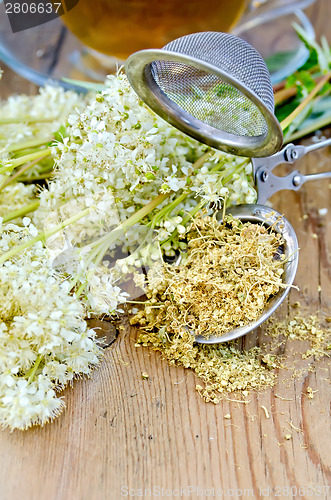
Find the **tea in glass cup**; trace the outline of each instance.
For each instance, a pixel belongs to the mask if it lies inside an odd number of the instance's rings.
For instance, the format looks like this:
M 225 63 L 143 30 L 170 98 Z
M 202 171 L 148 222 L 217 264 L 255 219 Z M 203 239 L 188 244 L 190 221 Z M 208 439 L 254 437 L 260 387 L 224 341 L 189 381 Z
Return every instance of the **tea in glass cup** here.
M 119 60 L 124 60 L 132 53 L 138 50 L 150 48 L 160 48 L 172 40 L 189 33 L 204 31 L 229 31 L 239 20 L 245 9 L 247 0 L 152 0 L 79 0 L 77 5 L 62 16 L 63 21 L 72 33 L 86 46 L 101 54 L 111 56 Z

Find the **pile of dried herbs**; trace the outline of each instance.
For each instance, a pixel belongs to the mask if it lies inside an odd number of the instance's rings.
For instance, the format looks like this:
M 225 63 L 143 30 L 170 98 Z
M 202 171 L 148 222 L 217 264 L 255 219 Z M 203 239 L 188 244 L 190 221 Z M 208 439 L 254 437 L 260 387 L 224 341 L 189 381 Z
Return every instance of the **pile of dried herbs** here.
M 177 334 L 189 328 L 196 335 L 202 335 L 207 338 L 211 336 L 220 336 L 237 327 L 243 326 L 258 319 L 270 298 L 283 286 L 282 277 L 284 269 L 284 256 L 281 251 L 283 242 L 280 234 L 262 224 L 245 223 L 227 216 L 221 224 L 215 217 L 199 215 L 193 221 L 186 234 L 188 249 L 179 265 L 162 264 L 154 267 L 148 272 L 147 282 L 138 277 L 137 282 L 144 287 L 148 298 L 144 310 L 134 320 L 144 326 L 147 331 L 160 330 L 169 335 Z

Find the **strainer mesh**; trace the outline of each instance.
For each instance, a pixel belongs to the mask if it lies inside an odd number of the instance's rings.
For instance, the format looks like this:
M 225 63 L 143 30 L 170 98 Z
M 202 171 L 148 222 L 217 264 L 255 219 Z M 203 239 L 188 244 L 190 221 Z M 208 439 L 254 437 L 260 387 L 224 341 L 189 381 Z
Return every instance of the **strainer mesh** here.
M 157 60 L 151 64 L 151 71 L 156 83 L 162 91 L 173 102 L 192 116 L 209 125 L 219 130 L 240 136 L 258 136 L 264 134 L 267 130 L 267 125 L 265 119 L 259 109 L 252 101 L 236 88 L 213 74 L 196 68 L 192 65 L 185 64 L 181 62 L 165 60 Z M 262 58 L 256 50 L 244 41 L 229 34 L 214 32 L 205 32 L 185 36 L 171 42 L 163 48 L 166 50 L 181 53 L 209 63 L 242 83 L 262 100 L 272 113 L 274 106 L 273 92 L 268 71 Z

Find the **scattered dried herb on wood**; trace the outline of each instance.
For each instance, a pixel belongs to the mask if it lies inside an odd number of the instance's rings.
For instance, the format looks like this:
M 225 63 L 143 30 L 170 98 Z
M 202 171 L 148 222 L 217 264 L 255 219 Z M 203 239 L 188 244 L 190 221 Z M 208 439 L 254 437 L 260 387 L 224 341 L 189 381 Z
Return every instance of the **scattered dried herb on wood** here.
M 164 329 L 145 332 L 138 334 L 137 345 L 149 347 L 160 352 L 171 365 L 179 365 L 192 369 L 205 385 L 196 384 L 196 388 L 201 396 L 208 402 L 217 403 L 231 392 L 246 396 L 253 390 L 262 390 L 274 386 L 277 381 L 279 370 L 286 369 L 294 372 L 294 379 L 300 379 L 310 367 L 305 370 L 297 371 L 293 362 L 293 357 L 280 354 L 284 339 L 290 344 L 298 341 L 302 342 L 302 348 L 296 344 L 296 349 L 302 350 L 302 357 L 315 366 L 316 358 L 324 354 L 327 358 L 330 354 L 330 344 L 331 330 L 323 325 L 322 318 L 314 315 L 306 316 L 296 315 L 295 317 L 282 320 L 275 319 L 267 324 L 266 335 L 270 338 L 270 342 L 244 350 L 235 341 L 226 343 L 209 345 L 196 343 L 193 336 L 187 330 L 183 329 L 172 335 L 167 335 Z M 136 323 L 137 317 L 131 322 Z
M 278 338 L 282 337 L 288 340 L 298 340 L 308 342 L 308 349 L 303 350 L 300 356 L 304 359 L 312 357 L 318 359 L 325 356 L 330 357 L 331 343 L 330 345 L 331 335 L 331 330 L 323 322 L 328 324 L 328 317 L 323 320 L 323 316 L 311 315 L 302 316 L 300 313 L 291 318 L 283 321 L 275 320 L 270 320 L 269 323 L 268 333 L 271 337 Z
M 171 365 L 176 364 L 192 369 L 205 385 L 196 384 L 196 388 L 201 396 L 208 402 L 218 403 L 223 396 L 232 392 L 240 392 L 244 395 L 252 389 L 261 390 L 268 386 L 273 386 L 276 379 L 276 372 L 271 370 L 271 366 L 263 361 L 265 349 L 260 347 L 255 347 L 248 350 L 240 350 L 234 342 L 230 342 L 221 344 L 205 345 L 195 343 L 194 338 L 187 330 L 183 330 L 169 337 L 159 332 L 141 333 L 138 338 L 138 343 L 144 346 L 148 346 L 155 350 L 161 351 Z M 272 367 L 276 366 L 272 362 Z

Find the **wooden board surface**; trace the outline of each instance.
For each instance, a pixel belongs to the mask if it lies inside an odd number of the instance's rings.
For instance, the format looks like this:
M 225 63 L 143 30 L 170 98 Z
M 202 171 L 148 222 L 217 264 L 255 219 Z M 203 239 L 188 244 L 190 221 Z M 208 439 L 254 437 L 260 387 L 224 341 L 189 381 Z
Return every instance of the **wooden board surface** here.
M 301 346 L 292 343 L 285 346 L 285 352 L 305 368 L 302 378 L 293 381 L 287 371 L 281 370 L 277 386 L 262 393 L 252 393 L 245 398 L 247 404 L 224 399 L 219 405 L 204 402 L 194 388 L 198 381 L 192 372 L 168 365 L 158 353 L 134 346 L 137 331 L 127 327 L 105 352 L 105 359 L 90 381 L 75 381 L 74 388 L 65 390 L 66 412 L 52 424 L 24 432 L 0 432 L 0 499 L 97 500 L 139 496 L 139 489 L 147 489 L 145 498 L 205 498 L 209 496 L 219 498 L 331 498 L 330 485 L 330 361 L 324 358 L 315 363 L 315 370 L 309 371 L 295 349 Z M 307 185 L 298 193 L 284 193 L 276 199 L 274 206 L 286 215 L 296 230 L 301 248 L 299 269 L 296 280 L 301 292 L 292 291 L 289 300 L 278 314 L 286 316 L 288 305 L 298 300 L 313 312 L 319 309 L 331 310 L 331 215 L 330 188 L 328 182 L 315 182 Z M 331 43 L 329 23 L 331 8 L 330 0 L 318 0 L 308 11 L 318 34 L 324 33 Z M 303 172 L 330 170 L 330 149 L 310 154 L 295 165 Z M 2 93 L 33 91 L 33 87 L 6 69 L 2 86 Z M 264 335 L 263 328 L 243 340 L 244 348 L 258 344 Z M 307 386 L 316 391 L 312 400 L 307 397 Z M 319 215 L 319 209 L 328 208 L 327 215 Z M 142 371 L 149 374 L 148 380 L 142 380 Z M 292 439 L 286 441 L 285 434 L 291 434 Z

